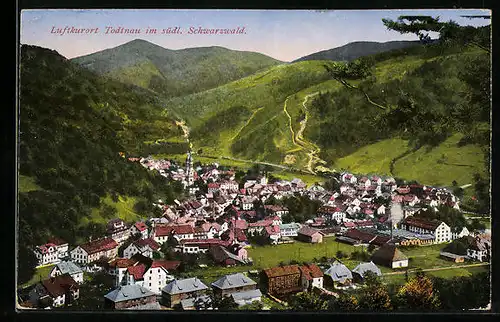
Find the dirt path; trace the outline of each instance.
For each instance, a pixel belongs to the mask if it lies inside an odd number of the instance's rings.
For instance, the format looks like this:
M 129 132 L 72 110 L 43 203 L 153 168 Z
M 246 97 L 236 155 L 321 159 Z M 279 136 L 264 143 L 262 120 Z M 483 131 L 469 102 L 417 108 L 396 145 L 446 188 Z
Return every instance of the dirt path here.
M 188 126 L 186 125 L 184 120 L 178 120 L 180 121 L 175 121 L 176 125 L 181 127 L 182 130 L 184 134 L 184 136 L 189 145 L 191 149 L 193 148 L 192 144 L 189 139 L 190 130 Z
M 476 263 L 478 264 L 473 264 L 461 265 L 445 267 L 434 268 L 426 269 L 422 269 L 423 272 L 436 271 L 453 269 L 462 268 L 472 267 L 485 266 L 490 265 L 490 263 Z M 406 271 L 399 271 L 397 272 L 393 272 L 381 274 L 385 276 L 388 275 L 399 275 L 404 274 L 407 272 Z M 417 269 L 408 270 L 409 274 L 410 273 L 417 271 Z

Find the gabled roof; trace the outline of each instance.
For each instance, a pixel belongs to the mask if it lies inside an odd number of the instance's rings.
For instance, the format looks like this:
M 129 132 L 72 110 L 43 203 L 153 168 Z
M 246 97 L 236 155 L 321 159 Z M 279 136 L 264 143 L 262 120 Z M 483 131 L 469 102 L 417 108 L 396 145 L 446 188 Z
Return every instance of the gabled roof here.
M 104 297 L 116 303 L 117 302 L 127 301 L 137 299 L 153 296 L 157 295 L 146 288 L 138 284 L 133 284 L 131 285 L 127 285 L 121 286 L 105 295 Z
M 146 270 L 146 266 L 144 264 L 140 264 L 136 266 L 131 266 L 127 268 L 128 273 L 133 276 L 135 281 L 143 279 L 144 274 Z
M 255 298 L 262 297 L 262 294 L 260 290 L 259 289 L 256 289 L 247 291 L 232 293 L 231 295 L 234 301 L 243 301 L 250 300 Z
M 327 275 L 331 277 L 333 281 L 338 282 L 344 283 L 346 279 L 353 279 L 352 274 L 350 270 L 343 264 L 338 261 L 336 261 L 325 271 L 325 275 Z
M 108 266 L 111 268 L 116 268 L 114 267 L 122 268 L 126 268 L 134 265 L 137 261 L 132 259 L 124 258 L 117 258 L 109 262 Z
M 134 225 L 138 230 L 142 232 L 143 231 L 147 229 L 147 225 L 143 222 L 136 222 Z
M 318 233 L 323 234 L 322 232 L 313 228 L 308 227 L 306 226 L 302 226 L 298 232 L 298 234 L 299 234 L 311 237 L 316 234 Z
M 102 238 L 83 244 L 79 246 L 86 251 L 88 255 L 92 254 L 113 249 L 117 247 L 118 247 L 118 243 L 114 240 L 111 238 Z
M 146 239 L 140 239 L 135 242 L 136 245 L 142 247 L 140 248 L 147 246 L 151 247 L 152 250 L 156 250 L 160 248 L 159 244 L 152 238 L 148 238 Z
M 372 257 L 372 261 L 379 264 L 383 265 L 387 265 L 391 263 L 408 259 L 408 257 L 403 254 L 394 244 L 383 244 L 378 250 L 373 253 Z
M 300 274 L 301 272 L 298 265 L 289 265 L 287 266 L 279 267 L 275 267 L 263 270 L 264 274 L 268 276 L 269 277 L 273 277 L 284 276 L 294 274 Z
M 81 268 L 77 265 L 71 261 L 60 261 L 56 266 L 62 274 L 70 274 L 68 275 L 78 274 L 83 272 Z
M 411 226 L 433 231 L 436 230 L 439 225 L 444 222 L 437 220 L 429 220 L 412 216 L 405 218 L 403 221 L 404 224 Z
M 299 268 L 304 276 L 309 280 L 316 278 L 323 277 L 324 274 L 318 266 L 314 264 L 309 264 L 301 266 Z
M 197 278 L 195 277 L 191 278 L 183 279 L 179 280 L 175 280 L 166 285 L 161 291 L 171 295 L 175 294 L 179 294 L 197 291 L 208 289 L 208 287 Z
M 360 276 L 364 277 L 364 274 L 368 271 L 370 271 L 374 273 L 379 276 L 381 276 L 381 272 L 379 268 L 372 262 L 364 262 L 366 263 L 361 263 L 352 270 L 352 272 L 358 273 Z
M 243 274 L 241 273 L 237 273 L 235 274 L 227 275 L 219 279 L 211 284 L 212 286 L 223 290 L 228 289 L 251 285 L 256 285 L 256 282 L 252 280 Z
M 153 260 L 152 265 L 151 263 L 151 268 L 163 267 L 164 268 L 168 271 L 170 270 L 174 270 L 178 269 L 181 263 L 181 261 L 177 261 L 159 260 Z
M 68 274 L 63 274 L 65 275 L 60 275 L 43 280 L 41 283 L 51 297 L 55 298 L 64 294 L 70 289 L 74 288 L 77 289 L 79 284 Z

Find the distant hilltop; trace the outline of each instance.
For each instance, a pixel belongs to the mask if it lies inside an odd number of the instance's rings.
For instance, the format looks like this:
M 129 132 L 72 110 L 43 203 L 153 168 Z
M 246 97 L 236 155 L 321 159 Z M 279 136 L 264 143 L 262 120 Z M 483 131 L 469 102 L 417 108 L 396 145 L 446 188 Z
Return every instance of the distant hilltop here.
M 322 60 L 345 61 L 351 61 L 361 57 L 376 54 L 382 52 L 414 46 L 420 45 L 420 41 L 392 41 L 381 43 L 382 42 L 362 41 L 352 42 L 340 47 L 317 52 L 300 58 L 292 62 L 315 60 Z

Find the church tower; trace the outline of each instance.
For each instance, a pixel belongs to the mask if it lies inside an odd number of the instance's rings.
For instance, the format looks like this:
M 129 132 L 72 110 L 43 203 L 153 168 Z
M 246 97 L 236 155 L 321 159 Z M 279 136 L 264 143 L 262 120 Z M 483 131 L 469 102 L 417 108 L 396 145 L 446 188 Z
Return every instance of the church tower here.
M 186 177 L 187 187 L 189 187 L 193 185 L 194 183 L 194 173 L 193 162 L 191 152 L 191 150 L 189 150 L 187 154 L 186 165 Z

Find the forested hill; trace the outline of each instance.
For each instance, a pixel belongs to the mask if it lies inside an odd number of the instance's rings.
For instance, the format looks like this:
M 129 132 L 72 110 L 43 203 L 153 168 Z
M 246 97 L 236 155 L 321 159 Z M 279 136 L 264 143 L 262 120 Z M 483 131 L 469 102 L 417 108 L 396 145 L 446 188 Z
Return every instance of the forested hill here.
M 125 44 L 71 60 L 91 70 L 123 82 L 133 84 L 150 89 L 167 97 L 179 96 L 209 89 L 246 76 L 267 67 L 283 63 L 277 60 L 262 54 L 253 52 L 237 51 L 215 46 L 209 47 L 190 48 L 178 50 L 167 49 L 144 40 L 137 39 Z
M 167 138 L 179 135 L 179 130 L 171 120 L 160 115 L 161 102 L 145 90 L 106 80 L 72 63 L 54 51 L 38 47 L 23 45 L 21 49 L 20 68 L 20 109 L 19 188 L 19 253 L 20 281 L 30 274 L 25 272 L 33 267 L 33 253 L 29 251 L 29 247 L 47 242 L 48 237 L 62 238 L 72 244 L 103 233 L 105 221 L 117 216 L 113 201 L 106 204 L 102 201 L 108 199 L 117 202 L 127 197 L 136 202 L 132 206 L 137 215 L 146 216 L 153 214 L 154 209 L 148 206 L 157 198 L 172 200 L 181 191 L 179 187 L 168 183 L 164 177 L 149 172 L 138 164 L 129 162 L 118 153 L 132 150 L 149 138 Z M 25 189 L 27 180 L 31 183 L 30 189 Z
M 421 45 L 419 41 L 391 41 L 382 43 L 369 41 L 359 41 L 357 42 L 352 42 L 340 47 L 317 52 L 300 58 L 294 61 L 294 62 L 310 60 L 322 60 L 345 61 L 351 61 L 358 58 L 392 50 Z

